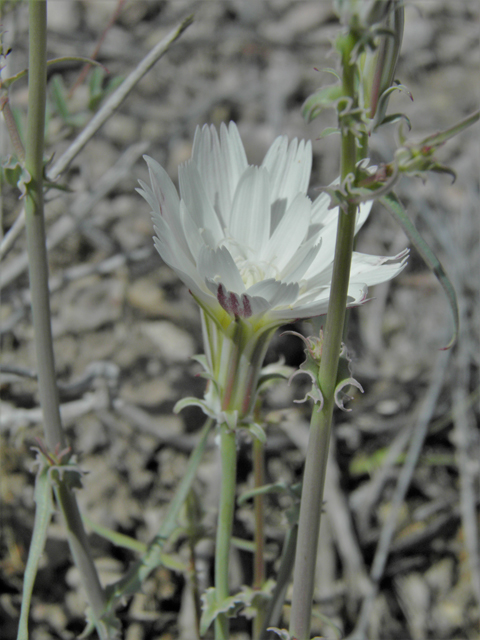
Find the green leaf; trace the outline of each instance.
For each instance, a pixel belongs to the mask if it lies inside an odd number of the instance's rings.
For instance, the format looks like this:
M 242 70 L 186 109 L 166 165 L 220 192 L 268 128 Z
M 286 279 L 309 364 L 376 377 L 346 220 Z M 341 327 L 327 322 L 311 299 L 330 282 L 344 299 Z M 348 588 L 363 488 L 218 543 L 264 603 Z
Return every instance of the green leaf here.
M 200 635 L 204 635 L 212 623 L 219 614 L 225 614 L 229 617 L 234 617 L 245 604 L 239 596 L 231 596 L 225 599 L 219 604 L 217 603 L 215 587 L 211 587 L 203 594 L 202 598 L 203 608 L 200 623 Z
M 343 90 L 341 85 L 336 84 L 326 86 L 310 96 L 305 102 L 302 108 L 302 114 L 306 121 L 310 122 L 314 119 L 324 110 L 328 108 L 335 108 L 337 102 L 343 95 Z
M 336 127 L 327 127 L 321 132 L 319 138 L 317 139 L 322 139 L 330 135 L 335 134 L 339 134 L 340 130 Z
M 86 64 L 90 64 L 99 67 L 106 68 L 100 63 L 92 59 L 86 57 L 80 56 L 66 56 L 57 58 L 47 61 L 47 66 L 50 66 L 59 63 L 74 61 L 82 62 Z M 15 75 L 5 79 L 2 83 L 2 88 L 7 89 L 15 82 L 28 74 L 28 69 L 23 69 Z
M 266 434 L 264 429 L 259 423 L 253 422 L 246 425 L 247 430 L 263 444 L 267 443 L 266 442 Z
M 54 75 L 52 78 L 50 83 L 52 100 L 58 114 L 64 121 L 67 125 L 75 127 L 76 126 L 83 126 L 85 118 L 80 114 L 71 114 L 66 99 L 66 91 L 62 77 L 59 75 Z
M 244 504 L 249 500 L 259 495 L 264 495 L 270 493 L 283 493 L 290 492 L 290 487 L 284 482 L 278 482 L 276 483 L 268 484 L 248 491 L 244 493 L 239 497 L 237 501 L 240 506 Z
M 82 514 L 82 519 L 87 526 L 98 535 L 119 547 L 128 549 L 138 553 L 145 553 L 148 548 L 146 544 L 139 541 L 124 534 L 122 534 L 111 529 L 98 524 Z
M 437 257 L 424 240 L 409 218 L 402 204 L 396 195 L 392 192 L 378 198 L 400 225 L 420 255 L 427 265 L 433 272 L 444 290 L 451 308 L 454 324 L 454 331 L 451 340 L 444 349 L 449 349 L 454 345 L 458 338 L 459 324 L 459 314 L 457 300 L 455 290 L 444 269 Z
M 33 588 L 41 556 L 44 550 L 47 534 L 48 527 L 54 510 L 53 503 L 52 489 L 49 474 L 49 469 L 48 465 L 42 464 L 37 474 L 35 486 L 34 498 L 36 505 L 34 526 L 24 578 L 21 609 L 17 640 L 28 640 L 28 620 Z
M 163 548 L 165 543 L 175 531 L 180 513 L 184 503 L 189 493 L 208 441 L 208 437 L 213 425 L 213 420 L 207 420 L 201 432 L 199 441 L 191 455 L 185 472 L 173 499 L 170 503 L 167 512 L 157 535 L 148 547 L 147 551 L 138 562 L 134 564 L 124 577 L 115 583 L 107 587 L 107 592 L 109 599 L 109 607 L 113 609 L 116 602 L 121 598 L 141 591 L 142 585 L 152 571 L 162 564 L 164 560 Z
M 480 120 L 480 110 L 477 110 L 461 121 L 444 131 L 433 134 L 423 139 L 420 145 L 437 147 L 475 123 Z
M 91 73 L 89 83 L 89 101 L 88 106 L 90 110 L 94 111 L 101 101 L 104 95 L 103 82 L 105 77 L 105 73 L 103 69 L 99 68 L 94 68 Z
M 400 113 L 395 113 L 384 117 L 384 119 L 380 122 L 378 126 L 387 124 L 391 124 L 402 120 L 406 123 L 409 130 L 411 130 L 412 127 L 410 119 L 404 114 Z

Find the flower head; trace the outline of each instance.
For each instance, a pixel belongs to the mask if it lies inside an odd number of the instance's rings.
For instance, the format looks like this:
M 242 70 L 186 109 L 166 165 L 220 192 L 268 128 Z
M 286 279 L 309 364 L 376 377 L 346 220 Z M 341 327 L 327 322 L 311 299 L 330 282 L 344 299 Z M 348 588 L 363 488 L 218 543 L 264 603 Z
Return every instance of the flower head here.
M 151 206 L 156 235 L 155 245 L 162 258 L 180 277 L 205 312 L 223 330 L 228 332 L 233 320 L 243 319 L 255 332 L 296 320 L 325 314 L 328 308 L 338 213 L 338 209 L 329 209 L 329 197 L 323 193 L 313 203 L 307 195 L 313 153 L 310 142 L 293 140 L 289 144 L 285 136 L 277 137 L 259 167 L 249 165 L 236 125 L 232 121 L 228 127 L 222 123 L 219 134 L 212 125 L 196 129 L 191 159 L 179 167 L 180 197 L 166 172 L 156 161 L 147 157 L 151 187 L 142 182 L 139 191 Z M 405 266 L 406 251 L 392 258 L 353 253 L 347 306 L 359 305 L 366 299 L 367 287 L 394 278 Z M 369 215 L 371 203 L 360 206 L 357 216 L 357 231 Z

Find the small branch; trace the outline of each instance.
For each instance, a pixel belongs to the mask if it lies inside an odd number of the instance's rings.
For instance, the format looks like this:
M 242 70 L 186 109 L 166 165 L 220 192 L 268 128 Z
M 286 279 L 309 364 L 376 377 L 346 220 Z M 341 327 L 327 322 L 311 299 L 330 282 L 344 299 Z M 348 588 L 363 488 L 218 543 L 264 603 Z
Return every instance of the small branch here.
M 28 118 L 25 167 L 32 179 L 27 186 L 25 209 L 32 313 L 33 319 L 40 399 L 47 445 L 50 450 L 66 448 L 66 440 L 62 426 L 56 380 L 51 325 L 48 280 L 48 267 L 45 234 L 43 200 L 43 163 L 46 91 L 46 25 L 47 9 L 45 0 L 29 0 L 29 69 Z M 90 551 L 86 535 L 73 491 L 65 482 L 59 482 L 54 489 L 66 523 L 70 548 L 81 577 L 101 639 L 108 638 L 109 634 L 100 620 L 104 611 L 106 600 Z
M 149 52 L 118 88 L 114 91 L 97 113 L 69 147 L 47 172 L 46 176 L 49 181 L 55 181 L 66 169 L 70 163 L 110 117 L 140 80 L 168 50 L 193 21 L 193 16 L 189 16 L 177 26 Z M 19 216 L 11 230 L 15 228 L 14 239 L 25 225 L 24 210 Z M 13 240 L 9 239 L 10 232 L 5 237 L 2 243 L 11 244 Z
M 56 179 L 68 166 L 73 159 L 110 117 L 125 99 L 132 89 L 167 51 L 193 21 L 193 16 L 189 16 L 176 27 L 152 49 L 107 100 L 102 107 L 66 151 L 51 168 L 47 174 L 47 178 L 52 181 Z
M 74 202 L 68 215 L 63 216 L 53 224 L 48 233 L 47 246 L 49 250 L 56 246 L 76 228 L 81 220 L 89 214 L 94 205 L 98 202 L 130 174 L 131 168 L 147 149 L 149 142 L 139 142 L 130 146 L 120 157 L 114 165 L 101 176 L 90 193 L 83 194 Z M 0 287 L 5 287 L 17 278 L 28 266 L 28 252 L 24 252 L 3 266 Z M 25 223 L 24 211 L 22 211 L 0 245 L 0 259 L 2 259 L 11 248 L 14 242 L 21 232 Z

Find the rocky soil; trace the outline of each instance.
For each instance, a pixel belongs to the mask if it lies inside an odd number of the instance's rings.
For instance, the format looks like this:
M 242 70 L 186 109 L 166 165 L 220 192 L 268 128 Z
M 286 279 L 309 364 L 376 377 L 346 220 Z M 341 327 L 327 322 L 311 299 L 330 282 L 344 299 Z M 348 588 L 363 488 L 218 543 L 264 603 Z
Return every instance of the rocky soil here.
M 148 205 L 134 192 L 138 179 L 148 179 L 142 153 L 152 155 L 176 178 L 178 164 L 189 157 L 195 126 L 233 120 L 239 125 L 250 162 L 258 163 L 277 134 L 312 139 L 314 155 L 311 195 L 338 175 L 338 138 L 317 139 L 322 129 L 335 123 L 330 112 L 307 126 L 299 112 L 304 99 L 330 77 L 317 69 L 332 66 L 331 43 L 338 28 L 329 0 L 302 1 L 286 0 L 49 0 L 48 56 L 92 55 L 103 34 L 97 59 L 110 71 L 95 94 L 80 78 L 81 63 L 64 62 L 51 70 L 47 132 L 48 152 L 58 160 L 91 117 L 90 97 L 103 104 L 109 83 L 127 76 L 155 44 L 191 12 L 196 19 L 73 161 L 60 180 L 70 190 L 48 192 L 47 213 L 55 352 L 65 428 L 87 474 L 77 499 L 90 520 L 148 543 L 154 536 L 181 477 L 203 419 L 194 409 L 173 416 L 174 402 L 187 395 L 201 396 L 204 384 L 192 356 L 202 350 L 198 311 L 188 292 L 153 249 Z M 315 610 L 333 621 L 342 635 L 375 640 L 473 640 L 478 637 L 480 605 L 479 514 L 479 174 L 479 125 L 447 144 L 439 156 L 459 174 L 454 185 L 446 175 L 401 182 L 400 194 L 412 218 L 439 256 L 457 289 L 462 323 L 459 344 L 450 352 L 439 351 L 449 340 L 452 324 L 448 304 L 438 283 L 413 250 L 407 269 L 394 281 L 371 289 L 372 301 L 352 313 L 349 345 L 355 354 L 355 373 L 365 389 L 336 420 L 322 525 Z M 22 581 L 33 525 L 34 444 L 43 435 L 36 386 L 24 232 L 20 232 L 2 259 L 1 472 L 0 622 L 3 640 L 15 639 Z M 390 110 L 407 112 L 417 139 L 454 123 L 478 107 L 479 9 L 477 0 L 414 0 L 407 2 L 405 36 L 397 75 L 415 96 L 394 95 Z M 36 583 L 31 614 L 31 639 L 76 638 L 84 628 L 84 599 L 60 518 L 55 517 Z M 126 640 L 195 640 L 195 615 L 190 576 L 166 566 L 158 568 L 139 593 L 123 604 L 120 613 Z M 266 408 L 268 422 L 267 481 L 298 482 L 308 438 L 308 406 L 291 404 L 306 392 L 301 376 L 297 386 L 281 385 L 270 392 Z M 213 439 L 194 485 L 203 536 L 194 549 L 201 588 L 210 585 L 214 529 L 220 459 Z M 0 2 L 6 44 L 12 48 L 3 78 L 26 67 L 28 14 L 26 2 Z M 360 252 L 395 255 L 409 244 L 403 233 L 378 206 L 357 239 Z M 273 578 L 287 527 L 288 499 L 273 496 L 267 503 L 268 572 Z M 115 581 L 136 557 L 91 533 L 91 542 L 104 583 Z M 283 353 L 289 365 L 298 366 L 303 359 L 299 339 L 277 336 L 268 357 L 273 362 Z M 232 559 L 232 590 L 252 580 L 251 554 L 235 548 Z M 3 233 L 8 235 L 23 207 L 16 192 L 5 186 L 2 193 Z M 250 443 L 244 438 L 239 449 L 239 491 L 253 486 Z M 254 512 L 248 503 L 237 509 L 234 536 L 252 540 Z M 391 159 L 395 128 L 372 139 L 372 156 L 379 161 Z M 24 127 L 27 95 L 25 81 L 14 85 L 9 98 Z M 187 538 L 182 533 L 170 545 L 171 558 L 188 564 L 191 559 Z M 387 549 L 383 541 L 403 481 L 407 486 Z M 322 617 L 315 618 L 313 633 L 332 639 L 339 636 Z M 232 627 L 232 638 L 249 639 L 249 620 L 241 617 Z M 11 153 L 2 121 L 1 156 Z M 369 597 L 371 565 L 377 593 Z M 304 323 L 295 327 L 307 334 L 313 329 Z M 57 96 L 63 90 L 65 109 Z

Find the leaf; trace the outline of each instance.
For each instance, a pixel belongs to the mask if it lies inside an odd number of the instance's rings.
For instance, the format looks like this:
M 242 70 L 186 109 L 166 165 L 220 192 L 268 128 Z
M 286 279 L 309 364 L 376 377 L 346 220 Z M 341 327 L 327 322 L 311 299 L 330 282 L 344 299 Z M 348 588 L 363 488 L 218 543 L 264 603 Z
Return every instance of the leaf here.
M 319 619 L 330 627 L 334 632 L 337 639 L 341 640 L 343 636 L 342 632 L 338 625 L 329 617 L 322 613 L 315 610 L 313 610 L 312 613 L 313 616 Z M 324 640 L 324 637 L 320 636 L 317 636 L 311 640 Z
M 199 465 L 207 445 L 209 435 L 213 424 L 213 420 L 207 420 L 201 432 L 199 441 L 191 455 L 182 479 L 173 499 L 170 503 L 159 531 L 154 539 L 150 544 L 147 551 L 138 562 L 134 564 L 124 577 L 115 583 L 108 586 L 106 590 L 109 598 L 109 606 L 112 610 L 116 602 L 121 598 L 141 591 L 143 583 L 150 574 L 154 570 L 163 563 L 164 559 L 163 547 L 165 542 L 173 533 L 177 527 L 177 521 L 184 503 L 189 493 Z
M 249 500 L 256 496 L 263 495 L 270 493 L 278 493 L 289 492 L 290 490 L 289 486 L 284 482 L 276 482 L 278 483 L 267 484 L 248 491 L 244 493 L 239 497 L 237 501 L 239 506 L 243 505 Z
M 66 99 L 66 90 L 61 75 L 54 75 L 51 80 L 51 93 L 52 99 L 58 114 L 67 125 L 75 127 L 76 126 L 83 126 L 85 118 L 80 114 L 71 114 Z
M 340 130 L 336 127 L 326 127 L 320 134 L 318 138 L 319 140 L 333 134 L 339 134 Z
M 247 430 L 263 444 L 267 443 L 266 442 L 266 434 L 264 428 L 259 424 L 255 422 L 252 422 L 246 425 Z
M 35 485 L 34 499 L 36 504 L 34 527 L 24 577 L 21 609 L 17 640 L 28 640 L 28 619 L 33 588 L 41 556 L 44 550 L 47 534 L 48 527 L 54 510 L 53 502 L 52 489 L 49 476 L 49 466 L 42 464 L 37 474 Z
M 105 69 L 104 65 L 95 60 L 86 57 L 80 56 L 65 56 L 63 57 L 57 58 L 47 61 L 47 66 L 50 66 L 59 63 L 74 61 L 82 62 L 86 64 L 90 64 Z M 2 89 L 7 89 L 15 82 L 28 74 L 28 69 L 24 69 L 19 72 L 13 76 L 7 78 L 1 83 Z
M 111 529 L 98 524 L 82 514 L 82 519 L 87 526 L 98 535 L 119 547 L 128 549 L 138 553 L 145 553 L 148 548 L 146 544 L 127 535 L 115 531 Z
M 412 127 L 410 119 L 404 114 L 400 113 L 395 113 L 384 117 L 384 119 L 380 122 L 378 126 L 387 124 L 391 124 L 402 120 L 406 123 L 409 130 L 411 130 Z
M 475 123 L 480 120 L 480 109 L 479 109 L 448 129 L 431 135 L 422 140 L 421 145 L 432 146 L 437 147 Z
M 306 121 L 310 122 L 314 119 L 325 109 L 330 108 L 334 108 L 339 98 L 343 97 L 343 90 L 341 85 L 327 85 L 307 98 L 302 108 L 302 114 Z
M 409 218 L 402 204 L 394 193 L 391 192 L 379 198 L 379 199 L 400 225 L 416 249 L 427 265 L 433 272 L 444 290 L 451 308 L 454 324 L 454 331 L 451 340 L 444 349 L 450 349 L 456 342 L 458 337 L 459 327 L 459 314 L 456 294 L 453 286 L 437 257 L 424 240 Z
M 225 614 L 229 617 L 234 617 L 244 605 L 243 601 L 239 596 L 242 594 L 238 594 L 235 596 L 231 596 L 223 600 L 221 603 L 217 604 L 215 587 L 211 587 L 203 594 L 202 598 L 203 608 L 200 623 L 200 635 L 203 636 L 212 623 L 217 617 L 220 614 Z

